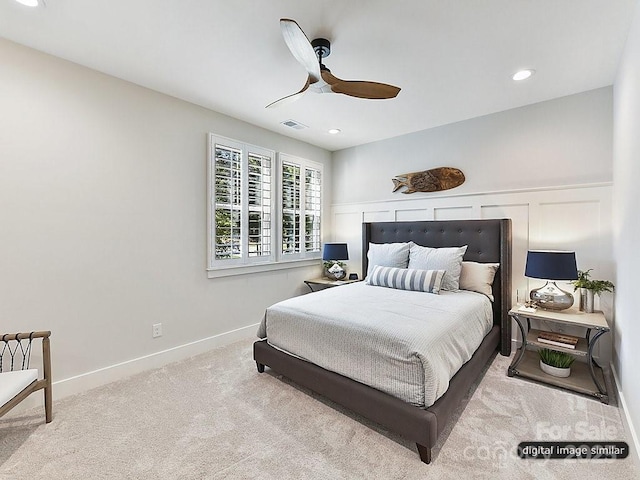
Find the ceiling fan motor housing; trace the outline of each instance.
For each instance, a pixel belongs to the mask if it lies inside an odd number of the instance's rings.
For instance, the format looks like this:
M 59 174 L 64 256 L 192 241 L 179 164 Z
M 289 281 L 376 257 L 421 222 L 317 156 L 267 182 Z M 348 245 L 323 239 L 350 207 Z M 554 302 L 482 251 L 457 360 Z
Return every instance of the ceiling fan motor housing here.
M 317 38 L 312 41 L 311 44 L 321 64 L 323 58 L 329 57 L 331 50 L 330 45 L 330 41 L 326 39 L 322 38 Z

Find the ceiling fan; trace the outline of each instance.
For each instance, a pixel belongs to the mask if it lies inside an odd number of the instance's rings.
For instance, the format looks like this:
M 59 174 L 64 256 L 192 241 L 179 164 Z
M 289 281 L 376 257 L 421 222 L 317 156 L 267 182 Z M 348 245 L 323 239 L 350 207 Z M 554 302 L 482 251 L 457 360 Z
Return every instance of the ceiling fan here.
M 390 85 L 376 82 L 343 80 L 332 75 L 329 69 L 322 63 L 323 59 L 329 56 L 331 51 L 329 40 L 322 38 L 316 39 L 310 42 L 300 27 L 293 19 L 281 19 L 280 24 L 282 33 L 286 44 L 295 58 L 307 70 L 308 76 L 306 83 L 300 91 L 271 103 L 266 108 L 278 106 L 297 100 L 308 90 L 318 93 L 338 93 L 360 98 L 371 99 L 387 99 L 396 97 L 401 88 Z

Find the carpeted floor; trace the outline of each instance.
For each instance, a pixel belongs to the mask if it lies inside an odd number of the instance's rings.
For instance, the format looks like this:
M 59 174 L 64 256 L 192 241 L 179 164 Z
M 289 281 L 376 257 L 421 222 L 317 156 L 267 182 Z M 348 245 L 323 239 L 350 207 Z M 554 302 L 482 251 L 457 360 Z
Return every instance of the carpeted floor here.
M 515 455 L 518 442 L 530 440 L 626 440 L 618 409 L 585 397 L 505 376 L 509 360 L 498 355 L 439 447 L 432 465 L 421 464 L 414 445 L 338 408 L 270 372 L 258 375 L 251 357 L 251 341 L 243 341 L 54 403 L 54 421 L 46 426 L 43 412 L 13 413 L 0 420 L 0 480 L 44 479 L 53 480 L 80 479 L 425 479 L 589 479 L 626 480 L 640 477 L 632 457 L 625 460 L 521 460 Z

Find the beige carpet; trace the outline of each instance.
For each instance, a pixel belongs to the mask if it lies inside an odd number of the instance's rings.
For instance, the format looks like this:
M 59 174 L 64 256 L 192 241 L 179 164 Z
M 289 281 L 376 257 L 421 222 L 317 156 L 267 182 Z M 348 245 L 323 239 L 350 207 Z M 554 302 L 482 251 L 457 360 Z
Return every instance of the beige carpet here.
M 571 440 L 593 435 L 594 439 L 626 440 L 618 409 L 581 396 L 505 376 L 509 359 L 497 356 L 430 465 L 421 464 L 413 444 L 353 416 L 270 373 L 258 374 L 251 357 L 251 341 L 244 341 L 54 403 L 54 422 L 45 426 L 43 412 L 13 413 L 0 420 L 0 480 L 42 479 L 296 479 L 530 479 L 631 479 L 640 477 L 633 460 L 520 460 L 515 453 L 519 441 L 551 439 L 545 435 L 566 431 L 560 440 Z

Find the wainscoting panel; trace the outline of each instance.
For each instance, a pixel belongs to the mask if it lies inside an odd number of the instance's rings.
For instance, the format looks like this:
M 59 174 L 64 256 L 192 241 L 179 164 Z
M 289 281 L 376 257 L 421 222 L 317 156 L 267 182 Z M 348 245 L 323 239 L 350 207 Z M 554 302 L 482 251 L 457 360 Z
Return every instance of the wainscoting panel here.
M 434 220 L 453 220 L 466 219 L 476 217 L 473 206 L 469 206 L 451 207 L 438 207 L 434 208 Z
M 573 250 L 577 251 L 577 260 L 578 268 L 582 270 L 593 268 L 595 272 L 601 269 L 601 261 L 602 251 L 604 247 L 601 236 L 602 227 L 601 223 L 603 206 L 602 201 L 590 200 L 588 201 L 545 203 L 540 205 L 540 214 L 539 221 L 541 226 L 536 244 L 537 248 L 549 248 Z
M 520 291 L 523 296 L 528 287 L 528 282 L 524 275 L 526 260 L 526 254 L 529 244 L 529 204 L 524 203 L 520 204 L 488 205 L 480 206 L 481 219 L 511 218 L 512 222 L 512 285 L 513 291 L 512 304 L 516 304 L 518 300 L 516 292 Z
M 370 210 L 362 209 L 362 222 L 373 222 L 394 221 L 395 216 L 395 212 L 392 210 Z
M 348 241 L 350 256 L 348 271 L 361 273 L 361 225 L 355 222 L 355 211 L 363 221 L 398 221 L 496 218 L 511 218 L 513 231 L 513 251 L 512 274 L 513 283 L 512 304 L 516 304 L 518 291 L 522 297 L 531 289 L 541 285 L 541 281 L 523 277 L 528 249 L 562 249 L 575 251 L 579 270 L 593 269 L 593 278 L 613 279 L 614 270 L 612 244 L 612 184 L 600 184 L 468 194 L 415 194 L 385 201 L 342 204 L 334 204 L 331 209 L 331 218 L 335 241 Z M 604 294 L 600 305 L 613 328 L 614 319 L 611 294 Z M 600 353 L 607 357 L 610 351 L 609 341 L 602 338 Z
M 361 235 L 363 219 L 363 212 L 356 210 L 354 211 L 347 211 L 342 213 L 338 213 L 333 216 L 333 227 L 330 231 L 334 232 L 330 241 L 335 242 L 347 242 L 348 246 L 348 250 L 351 266 L 360 261 L 362 253 L 361 242 L 362 235 Z M 352 269 L 348 269 L 352 272 L 359 270 Z
M 428 219 L 433 219 L 433 209 L 422 208 L 418 209 L 408 209 L 404 210 L 400 209 L 396 210 L 396 221 L 416 221 Z

